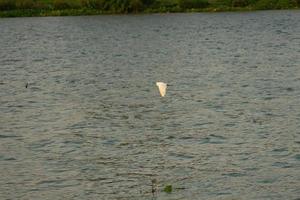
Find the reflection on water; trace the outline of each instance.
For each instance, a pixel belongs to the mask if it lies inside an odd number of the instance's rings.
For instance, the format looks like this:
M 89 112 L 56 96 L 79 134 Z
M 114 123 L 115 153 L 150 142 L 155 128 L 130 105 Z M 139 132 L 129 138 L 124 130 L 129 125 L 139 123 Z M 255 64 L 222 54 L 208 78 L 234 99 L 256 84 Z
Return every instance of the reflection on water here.
M 0 19 L 0 169 L 0 199 L 152 199 L 152 180 L 157 180 L 157 199 L 295 199 L 299 197 L 300 141 L 299 135 L 300 105 L 300 46 L 299 27 L 300 13 L 296 11 L 271 11 L 267 12 L 199 14 L 169 14 L 114 16 L 25 18 Z M 160 97 L 154 82 L 162 80 L 170 84 L 165 98 Z M 165 185 L 172 185 L 173 190 L 170 194 L 163 192 Z

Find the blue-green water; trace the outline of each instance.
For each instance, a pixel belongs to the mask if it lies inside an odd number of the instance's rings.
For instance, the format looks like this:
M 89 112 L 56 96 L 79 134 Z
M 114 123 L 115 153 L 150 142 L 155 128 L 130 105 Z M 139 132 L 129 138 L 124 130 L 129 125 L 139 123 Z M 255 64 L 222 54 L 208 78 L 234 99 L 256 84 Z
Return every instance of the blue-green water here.
M 186 14 L 170 14 L 111 16 L 27 18 L 0 19 L 0 199 L 154 199 L 297 199 L 300 195 L 300 26 L 300 11 L 268 11 L 266 12 Z M 163 81 L 170 84 L 165 98 L 160 98 L 155 81 Z M 151 182 L 154 178 L 158 181 L 157 192 L 153 198 Z M 172 194 L 163 192 L 165 185 L 172 185 Z

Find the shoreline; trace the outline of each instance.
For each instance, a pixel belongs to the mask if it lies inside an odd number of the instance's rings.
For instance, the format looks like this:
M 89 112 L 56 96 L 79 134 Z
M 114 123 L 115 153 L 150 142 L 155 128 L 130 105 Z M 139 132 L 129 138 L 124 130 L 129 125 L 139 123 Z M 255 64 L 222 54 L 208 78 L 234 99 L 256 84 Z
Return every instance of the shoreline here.
M 168 10 L 156 9 L 149 9 L 142 12 L 126 13 L 118 12 L 106 11 L 95 9 L 89 9 L 85 8 L 81 9 L 66 9 L 60 10 L 40 9 L 42 10 L 34 9 L 30 9 L 24 10 L 18 9 L 14 10 L 0 11 L 0 18 L 4 18 L 27 17 L 39 17 L 62 16 L 80 16 L 103 15 L 117 15 L 148 14 L 157 14 L 162 13 L 160 14 L 173 13 L 204 13 L 227 12 L 251 12 L 260 11 L 283 10 L 300 10 L 298 7 L 283 9 L 256 9 L 252 7 L 223 7 L 219 8 L 209 7 L 210 8 L 194 9 L 179 10 L 173 9 Z

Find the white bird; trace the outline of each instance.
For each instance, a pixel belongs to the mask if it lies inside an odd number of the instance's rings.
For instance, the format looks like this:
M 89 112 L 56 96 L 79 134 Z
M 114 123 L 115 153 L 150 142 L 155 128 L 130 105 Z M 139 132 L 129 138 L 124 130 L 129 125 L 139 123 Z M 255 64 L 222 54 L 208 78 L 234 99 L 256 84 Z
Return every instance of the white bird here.
M 156 86 L 157 85 L 161 96 L 164 97 L 166 93 L 167 85 L 166 83 L 162 82 L 156 82 Z

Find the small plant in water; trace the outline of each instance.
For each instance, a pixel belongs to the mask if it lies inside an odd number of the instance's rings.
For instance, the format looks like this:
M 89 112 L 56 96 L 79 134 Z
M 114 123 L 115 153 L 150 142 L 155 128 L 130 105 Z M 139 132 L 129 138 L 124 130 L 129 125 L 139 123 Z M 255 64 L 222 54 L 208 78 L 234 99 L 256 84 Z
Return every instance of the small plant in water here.
M 172 186 L 173 185 L 167 185 L 165 186 L 163 191 L 167 193 L 171 193 L 173 189 Z
M 152 193 L 153 197 L 156 195 L 157 191 L 157 179 L 152 179 Z

